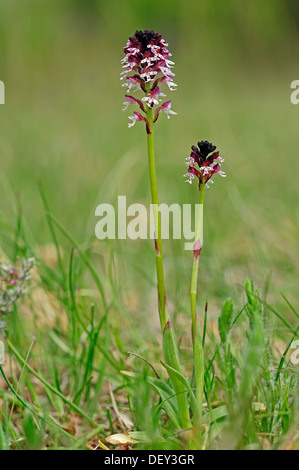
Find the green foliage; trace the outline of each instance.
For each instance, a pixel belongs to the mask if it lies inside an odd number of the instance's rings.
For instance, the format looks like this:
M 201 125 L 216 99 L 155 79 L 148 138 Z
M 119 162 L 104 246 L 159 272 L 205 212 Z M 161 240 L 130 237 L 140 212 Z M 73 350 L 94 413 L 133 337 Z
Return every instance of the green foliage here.
M 42 445 L 43 435 L 37 428 L 32 415 L 28 413 L 26 417 L 26 414 L 23 421 L 23 428 L 28 448 L 28 450 L 39 450 Z
M 177 397 L 178 406 L 179 412 L 179 419 L 183 428 L 187 428 L 190 427 L 191 423 L 189 416 L 189 413 L 186 390 L 189 388 L 182 380 L 182 375 L 180 371 L 181 368 L 179 363 L 177 345 L 173 327 L 170 323 L 167 323 L 164 330 L 163 335 L 163 346 L 164 358 L 166 362 L 165 366 L 169 374 L 173 387 L 175 393 Z
M 229 299 L 224 303 L 221 314 L 218 319 L 218 325 L 221 341 L 224 345 L 226 343 L 228 335 L 231 329 L 232 325 L 233 307 L 233 303 L 231 299 Z

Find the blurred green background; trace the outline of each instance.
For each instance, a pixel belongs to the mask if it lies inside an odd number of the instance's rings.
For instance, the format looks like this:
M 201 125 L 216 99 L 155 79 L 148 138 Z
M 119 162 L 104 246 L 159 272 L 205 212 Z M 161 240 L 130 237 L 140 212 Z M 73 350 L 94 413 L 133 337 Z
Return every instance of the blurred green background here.
M 10 255 L 9 224 L 16 224 L 16 205 L 15 190 L 19 193 L 28 236 L 33 246 L 47 245 L 50 238 L 37 186 L 38 178 L 42 181 L 53 213 L 82 244 L 91 239 L 94 264 L 107 276 L 107 252 L 115 257 L 115 279 L 126 293 L 127 308 L 148 311 L 149 302 L 155 302 L 154 288 L 155 280 L 154 258 L 151 241 L 98 242 L 94 236 L 96 206 L 103 202 L 115 202 L 118 195 L 126 195 L 129 203 L 149 203 L 150 193 L 147 168 L 146 138 L 143 126 L 138 125 L 129 130 L 127 126 L 129 112 L 121 112 L 124 91 L 119 80 L 124 44 L 136 29 L 154 29 L 164 36 L 173 55 L 178 91 L 167 94 L 178 114 L 169 121 L 163 115 L 156 128 L 156 149 L 160 202 L 196 203 L 198 195 L 196 187 L 184 183 L 185 161 L 191 145 L 205 138 L 216 144 L 225 160 L 223 167 L 229 177 L 225 179 L 214 176 L 215 184 L 207 191 L 205 213 L 205 243 L 201 258 L 200 283 L 201 303 L 209 296 L 211 316 L 216 315 L 224 298 L 228 296 L 241 299 L 243 279 L 249 275 L 262 289 L 269 283 L 269 295 L 280 303 L 280 289 L 298 307 L 298 203 L 298 125 L 299 107 L 290 103 L 290 83 L 299 78 L 298 52 L 299 40 L 299 4 L 292 0 L 153 0 L 149 2 L 133 0 L 0 0 L 0 78 L 6 84 L 6 104 L 0 108 L 1 211 L 2 215 L 1 244 Z M 164 242 L 168 296 L 176 312 L 187 309 L 192 255 L 183 251 L 183 241 Z M 61 237 L 65 252 L 67 258 L 71 249 Z

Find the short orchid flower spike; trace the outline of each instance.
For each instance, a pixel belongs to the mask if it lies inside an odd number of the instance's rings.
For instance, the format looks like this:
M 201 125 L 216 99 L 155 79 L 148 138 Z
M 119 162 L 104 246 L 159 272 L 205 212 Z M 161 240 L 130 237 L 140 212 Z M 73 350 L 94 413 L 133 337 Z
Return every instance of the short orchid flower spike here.
M 134 116 L 130 117 L 129 128 L 138 121 L 145 121 L 147 133 L 151 133 L 150 127 L 146 115 L 148 109 L 152 109 L 156 106 L 154 117 L 154 122 L 156 122 L 161 111 L 165 111 L 169 119 L 170 114 L 177 114 L 171 108 L 171 101 L 167 101 L 161 104 L 162 98 L 166 96 L 161 90 L 161 85 L 166 84 L 170 90 L 176 90 L 176 85 L 173 81 L 174 74 L 171 70 L 175 64 L 169 58 L 171 55 L 167 48 L 168 44 L 164 40 L 161 35 L 152 31 L 147 30 L 143 31 L 136 31 L 135 35 L 130 37 L 124 49 L 125 56 L 122 62 L 124 70 L 121 74 L 121 80 L 125 80 L 123 86 L 127 88 L 126 100 L 124 104 L 124 111 L 131 104 L 136 104 L 140 109 L 143 114 L 134 112 Z M 129 94 L 139 89 L 144 96 L 138 99 Z
M 190 156 L 186 158 L 186 163 L 188 166 L 188 172 L 183 176 L 189 178 L 185 181 L 191 184 L 196 175 L 199 181 L 199 188 L 202 183 L 208 187 L 208 182 L 213 183 L 211 177 L 216 173 L 225 178 L 226 174 L 220 170 L 221 163 L 225 160 L 219 156 L 219 152 L 214 150 L 217 148 L 211 143 L 207 141 L 202 141 L 198 142 L 198 146 L 192 146 L 191 148 L 192 150 Z

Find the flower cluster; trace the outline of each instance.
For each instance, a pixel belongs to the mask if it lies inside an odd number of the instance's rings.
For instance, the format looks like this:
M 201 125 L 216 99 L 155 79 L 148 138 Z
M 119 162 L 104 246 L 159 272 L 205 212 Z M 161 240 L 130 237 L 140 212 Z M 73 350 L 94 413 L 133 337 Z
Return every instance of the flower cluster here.
M 30 279 L 30 272 L 33 267 L 35 263 L 34 258 L 30 258 L 23 261 L 22 269 L 17 269 L 16 267 L 5 264 L 0 264 L 0 316 L 6 314 L 10 312 L 12 307 L 17 301 L 21 297 L 24 295 L 25 287 L 26 282 Z M 4 326 L 4 322 L 0 322 L 0 331 Z
M 195 176 L 199 179 L 199 185 L 204 184 L 208 187 L 207 183 L 214 174 L 217 173 L 224 178 L 227 175 L 222 171 L 220 169 L 220 163 L 224 161 L 219 155 L 219 151 L 215 151 L 216 147 L 211 143 L 207 141 L 198 142 L 198 148 L 196 145 L 191 147 L 192 150 L 190 156 L 186 158 L 186 163 L 188 166 L 188 173 L 183 176 L 189 178 L 185 181 L 191 184 Z M 210 182 L 213 183 L 212 179 Z
M 143 31 L 136 31 L 135 35 L 130 37 L 124 49 L 125 56 L 122 61 L 124 70 L 121 74 L 121 80 L 126 80 L 123 86 L 127 88 L 127 93 L 137 90 L 141 90 L 144 94 L 141 100 L 134 97 L 128 94 L 125 95 L 126 100 L 124 104 L 124 110 L 126 110 L 129 104 L 137 104 L 142 112 L 134 112 L 134 115 L 129 117 L 130 120 L 129 127 L 133 126 L 138 121 L 145 121 L 147 133 L 151 134 L 150 127 L 146 114 L 148 109 L 152 109 L 156 104 L 158 106 L 153 117 L 153 123 L 157 120 L 161 111 L 165 111 L 169 119 L 170 114 L 177 114 L 171 108 L 171 101 L 167 101 L 160 105 L 161 99 L 166 96 L 160 89 L 161 84 L 167 84 L 170 90 L 174 90 L 176 85 L 173 81 L 174 74 L 171 69 L 174 64 L 169 58 L 171 55 L 167 48 L 168 44 L 164 40 L 161 35 L 152 31 L 147 30 Z

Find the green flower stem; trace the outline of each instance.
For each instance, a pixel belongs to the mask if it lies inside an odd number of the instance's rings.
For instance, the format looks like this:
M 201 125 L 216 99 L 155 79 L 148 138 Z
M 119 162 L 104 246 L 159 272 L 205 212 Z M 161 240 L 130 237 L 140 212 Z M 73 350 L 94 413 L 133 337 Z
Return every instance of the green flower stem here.
M 154 215 L 155 233 L 156 262 L 157 278 L 159 302 L 159 311 L 162 333 L 169 318 L 166 306 L 166 297 L 163 267 L 162 247 L 161 230 L 161 218 L 159 212 L 159 208 L 157 184 L 155 161 L 154 144 L 153 121 L 153 114 L 152 109 L 148 107 L 147 110 L 147 117 L 151 134 L 148 134 L 147 138 L 148 146 L 148 151 L 149 167 L 152 202 Z
M 165 360 L 167 364 L 181 375 L 181 369 L 179 359 L 179 353 L 175 336 L 174 330 L 170 322 L 166 299 L 166 294 L 165 290 L 163 266 L 162 248 L 161 227 L 161 219 L 159 211 L 158 193 L 155 164 L 154 144 L 153 121 L 153 112 L 151 108 L 147 107 L 147 118 L 149 125 L 150 134 L 148 134 L 148 152 L 150 180 L 154 217 L 155 235 L 156 266 L 157 274 L 158 291 L 159 301 L 159 312 L 161 328 L 163 336 L 163 351 Z M 177 400 L 179 413 L 180 423 L 183 429 L 191 426 L 188 403 L 187 394 L 185 388 L 175 375 L 171 374 L 170 378 L 172 383 L 173 388 L 177 396 Z
M 197 285 L 198 278 L 199 256 L 203 241 L 202 235 L 203 227 L 203 213 L 204 195 L 205 185 L 201 184 L 200 188 L 199 205 L 199 209 L 196 232 L 192 272 L 191 283 L 191 307 L 192 327 L 193 343 L 194 367 L 196 386 L 196 396 L 200 412 L 200 419 L 201 417 L 202 411 L 204 384 L 204 362 L 202 341 L 199 318 L 196 309 Z

